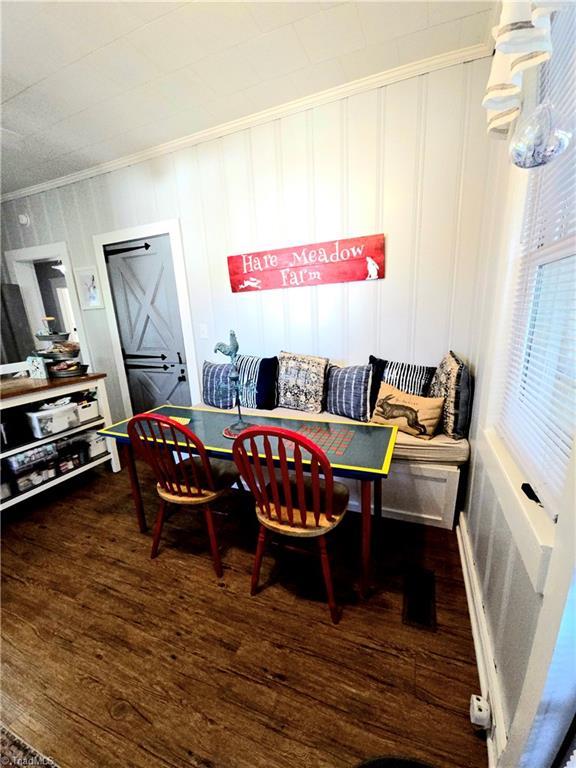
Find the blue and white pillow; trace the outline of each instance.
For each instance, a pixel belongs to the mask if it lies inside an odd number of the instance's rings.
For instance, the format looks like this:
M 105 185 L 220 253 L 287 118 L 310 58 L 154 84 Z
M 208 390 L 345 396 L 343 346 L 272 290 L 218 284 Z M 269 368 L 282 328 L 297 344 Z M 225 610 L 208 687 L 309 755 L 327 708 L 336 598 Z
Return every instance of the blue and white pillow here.
M 380 386 L 382 382 L 386 383 L 408 394 L 420 396 L 428 396 L 431 383 L 436 371 L 436 367 L 397 362 L 387 361 L 371 355 L 369 359 L 373 374 L 370 398 L 371 402 L 371 409 L 374 410 Z
M 342 368 L 335 366 L 330 366 L 328 371 L 327 382 L 326 410 L 333 414 L 346 417 L 360 421 L 369 421 L 371 416 L 370 397 L 372 370 L 371 365 L 362 365 Z
M 245 355 L 239 355 L 236 362 L 239 374 L 240 392 L 240 402 L 243 407 L 265 409 L 272 409 L 276 407 L 277 399 L 278 357 L 264 358 Z
M 310 355 L 301 355 L 282 351 L 279 357 L 278 388 L 278 406 L 314 413 L 321 413 L 323 409 L 323 401 L 326 369 L 329 359 Z
M 203 373 L 202 377 L 203 391 L 203 402 L 208 405 L 219 408 L 225 409 L 229 409 L 235 406 L 235 391 L 230 381 L 230 376 L 234 367 L 230 364 L 217 364 L 205 361 L 203 365 Z

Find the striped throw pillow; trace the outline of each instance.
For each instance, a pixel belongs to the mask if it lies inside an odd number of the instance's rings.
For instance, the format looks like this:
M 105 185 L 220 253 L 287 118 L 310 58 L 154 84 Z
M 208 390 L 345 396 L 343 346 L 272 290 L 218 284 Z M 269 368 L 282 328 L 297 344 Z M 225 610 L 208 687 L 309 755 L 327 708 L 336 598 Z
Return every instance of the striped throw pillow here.
M 203 365 L 203 402 L 208 405 L 219 408 L 226 409 L 234 407 L 235 403 L 235 391 L 229 379 L 234 367 L 230 364 L 217 364 L 205 361 Z
M 239 374 L 240 392 L 240 402 L 243 407 L 252 408 L 272 409 L 276 407 L 277 397 L 278 357 L 264 358 L 245 355 L 239 355 L 236 362 Z
M 406 393 L 419 396 L 428 396 L 430 386 L 436 370 L 435 366 L 426 366 L 407 363 L 387 361 L 370 355 L 369 362 L 372 367 L 371 406 L 371 410 L 375 407 L 380 385 L 382 381 Z
M 346 417 L 360 421 L 369 421 L 371 414 L 369 394 L 372 374 L 372 367 L 368 365 L 340 368 L 336 366 L 330 366 L 328 372 L 326 410 L 333 414 Z

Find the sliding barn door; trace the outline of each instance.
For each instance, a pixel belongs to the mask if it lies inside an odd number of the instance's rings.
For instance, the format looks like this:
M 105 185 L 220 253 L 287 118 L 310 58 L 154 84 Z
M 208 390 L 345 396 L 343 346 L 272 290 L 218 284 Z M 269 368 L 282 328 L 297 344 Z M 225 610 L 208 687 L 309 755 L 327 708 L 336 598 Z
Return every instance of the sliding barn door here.
M 169 235 L 168 234 L 107 245 L 104 249 L 115 308 L 123 356 L 134 413 L 142 412 L 163 404 L 190 405 L 190 391 L 186 376 L 186 364 Z

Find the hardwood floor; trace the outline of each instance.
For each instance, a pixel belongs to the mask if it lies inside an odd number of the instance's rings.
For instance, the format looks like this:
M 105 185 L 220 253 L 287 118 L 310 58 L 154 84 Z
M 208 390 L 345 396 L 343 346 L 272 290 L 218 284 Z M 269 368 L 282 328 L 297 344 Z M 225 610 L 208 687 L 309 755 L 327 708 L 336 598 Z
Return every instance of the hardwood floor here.
M 200 515 L 182 510 L 167 522 L 158 559 L 149 560 L 151 535 L 138 534 L 126 475 L 101 470 L 83 476 L 26 505 L 9 509 L 3 518 L 2 573 L 2 707 L 4 724 L 63 768 L 170 767 L 239 768 L 349 768 L 374 755 L 410 756 L 441 768 L 482 768 L 487 765 L 485 744 L 468 723 L 468 696 L 479 689 L 468 612 L 454 533 L 381 520 L 374 527 L 375 593 L 367 602 L 359 602 L 353 585 L 359 574 L 359 517 L 351 512 L 329 542 L 338 600 L 345 610 L 340 625 L 332 625 L 324 596 L 318 557 L 278 548 L 268 549 L 262 569 L 263 591 L 250 598 L 249 577 L 256 538 L 253 512 L 245 498 L 227 501 L 227 515 L 218 516 L 225 577 L 217 581 L 212 569 L 207 538 Z M 433 569 L 436 576 L 437 632 L 402 624 L 402 571 L 408 564 Z M 149 521 L 157 509 L 151 477 L 142 471 L 144 498 Z

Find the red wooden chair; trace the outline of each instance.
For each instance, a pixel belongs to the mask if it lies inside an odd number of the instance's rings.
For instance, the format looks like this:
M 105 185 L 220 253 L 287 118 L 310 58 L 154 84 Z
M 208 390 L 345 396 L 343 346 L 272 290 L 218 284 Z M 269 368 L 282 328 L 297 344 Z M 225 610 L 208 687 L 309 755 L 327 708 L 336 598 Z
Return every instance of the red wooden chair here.
M 234 458 L 241 475 L 253 494 L 260 526 L 251 584 L 251 595 L 256 593 L 268 530 L 288 536 L 299 537 L 317 537 L 332 622 L 339 623 L 339 614 L 335 599 L 325 537 L 343 518 L 348 504 L 349 492 L 346 486 L 333 480 L 332 469 L 326 455 L 314 442 L 302 435 L 287 429 L 257 426 L 246 430 L 236 438 L 233 447 Z
M 168 505 L 203 506 L 205 522 L 208 531 L 214 568 L 217 576 L 222 577 L 222 568 L 210 505 L 234 483 L 240 481 L 237 471 L 232 462 L 209 459 L 202 441 L 188 428 L 165 416 L 151 413 L 134 416 L 128 424 L 128 433 L 135 453 L 151 467 L 157 480 L 157 492 L 161 500 L 155 523 L 151 559 L 156 557 Z

